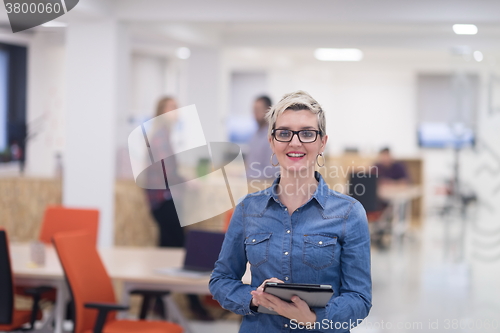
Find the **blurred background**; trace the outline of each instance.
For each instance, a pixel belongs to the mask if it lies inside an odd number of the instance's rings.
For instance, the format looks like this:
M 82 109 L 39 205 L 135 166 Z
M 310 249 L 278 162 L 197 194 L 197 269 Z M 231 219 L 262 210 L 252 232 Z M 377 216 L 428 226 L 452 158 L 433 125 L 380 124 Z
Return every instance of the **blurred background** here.
M 404 166 L 407 173 L 407 191 L 383 194 L 392 210 L 389 217 L 373 216 L 373 226 L 384 229 L 383 218 L 390 226 L 372 253 L 373 308 L 365 326 L 355 329 L 366 332 L 431 330 L 453 330 L 467 332 L 500 332 L 500 288 L 500 94 L 500 4 L 497 0 L 471 1 L 456 0 L 430 1 L 363 0 L 347 1 L 235 1 L 81 0 L 72 11 L 50 23 L 15 34 L 11 33 L 5 8 L 0 9 L 0 225 L 6 228 L 12 242 L 28 242 L 37 238 L 46 206 L 57 205 L 98 209 L 100 213 L 98 243 L 100 247 L 124 246 L 145 247 L 157 245 L 158 229 L 150 212 L 144 191 L 135 184 L 129 158 L 128 135 L 138 126 L 156 115 L 156 105 L 161 96 L 174 96 L 179 107 L 196 104 L 206 142 L 236 142 L 246 154 L 251 148 L 248 144 L 258 126 L 254 118 L 254 100 L 267 94 L 275 104 L 284 94 L 298 89 L 307 91 L 324 107 L 327 123 L 326 167 L 321 169 L 331 188 L 343 192 L 351 171 L 380 163 L 380 149 L 390 148 L 391 158 Z M 190 129 L 190 119 L 180 118 L 172 130 L 172 144 L 177 152 L 196 135 Z M 205 330 L 237 332 L 239 318 L 230 316 L 210 323 Z M 223 230 L 225 213 L 196 224 L 193 228 Z M 185 174 L 196 173 L 205 161 L 196 158 L 177 161 Z

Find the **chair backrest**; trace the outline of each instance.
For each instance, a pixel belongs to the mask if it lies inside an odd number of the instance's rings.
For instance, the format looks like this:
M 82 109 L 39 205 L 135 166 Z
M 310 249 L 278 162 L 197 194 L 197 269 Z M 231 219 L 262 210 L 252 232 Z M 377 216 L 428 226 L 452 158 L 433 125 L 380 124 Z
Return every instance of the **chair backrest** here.
M 53 241 L 67 280 L 74 303 L 75 309 L 75 318 L 74 333 L 82 333 L 86 330 L 92 330 L 98 313 L 96 309 L 85 309 L 84 304 L 92 302 L 96 302 L 115 303 L 116 301 L 111 280 L 102 262 L 91 235 L 83 231 L 77 231 L 73 232 L 58 233 L 53 236 Z M 115 313 L 108 314 L 108 321 L 114 319 Z
M 97 242 L 98 227 L 99 215 L 99 211 L 94 209 L 84 209 L 68 208 L 60 206 L 50 206 L 46 208 L 43 220 L 39 237 L 40 241 L 48 244 L 51 243 L 51 239 L 55 233 L 71 231 L 84 230 L 91 235 L 94 246 Z
M 232 216 L 234 212 L 234 209 L 229 209 L 224 215 L 224 221 L 223 230 L 222 230 L 224 233 L 228 231 L 227 230 L 229 226 Z
M 368 212 L 377 211 L 378 209 L 377 182 L 377 176 L 373 174 L 363 173 L 352 173 L 349 180 L 349 189 L 348 194 L 357 200 L 363 205 L 364 209 Z
M 14 304 L 13 279 L 12 274 L 7 234 L 5 230 L 0 228 L 0 324 L 5 325 L 11 324 L 12 320 Z

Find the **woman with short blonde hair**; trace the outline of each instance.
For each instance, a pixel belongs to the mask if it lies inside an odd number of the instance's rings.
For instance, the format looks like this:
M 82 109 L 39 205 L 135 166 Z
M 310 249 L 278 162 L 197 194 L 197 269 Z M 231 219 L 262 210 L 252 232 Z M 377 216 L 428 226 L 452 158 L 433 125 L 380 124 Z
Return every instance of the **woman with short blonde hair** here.
M 369 314 L 371 304 L 370 241 L 366 214 L 361 204 L 352 198 L 329 189 L 322 177 L 315 169 L 316 165 L 324 165 L 323 154 L 327 141 L 325 114 L 318 102 L 304 91 L 298 91 L 285 95 L 271 110 L 267 116 L 269 123 L 269 141 L 273 154 L 271 158 L 274 164 L 280 166 L 280 175 L 269 188 L 246 196 L 237 206 L 232 217 L 218 260 L 212 273 L 209 286 L 214 297 L 224 308 L 244 316 L 239 332 L 295 332 L 306 326 L 318 331 L 331 332 L 346 332 Z M 306 302 L 294 295 L 290 304 L 262 290 L 266 282 L 315 284 L 332 286 L 334 293 L 326 307 L 309 307 Z M 251 266 L 251 285 L 244 285 L 241 280 L 248 262 Z M 277 315 L 258 312 L 258 306 L 265 307 Z

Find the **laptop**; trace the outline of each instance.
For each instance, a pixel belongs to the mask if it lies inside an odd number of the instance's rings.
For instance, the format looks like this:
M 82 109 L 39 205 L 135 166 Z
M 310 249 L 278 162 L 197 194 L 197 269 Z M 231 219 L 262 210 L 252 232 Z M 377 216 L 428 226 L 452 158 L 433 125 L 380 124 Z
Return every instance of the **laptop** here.
M 158 269 L 155 271 L 161 274 L 188 277 L 205 277 L 210 275 L 219 256 L 225 234 L 220 232 L 214 232 L 198 230 L 192 230 L 187 234 L 185 248 L 186 252 L 183 267 L 181 268 L 175 268 L 171 267 Z

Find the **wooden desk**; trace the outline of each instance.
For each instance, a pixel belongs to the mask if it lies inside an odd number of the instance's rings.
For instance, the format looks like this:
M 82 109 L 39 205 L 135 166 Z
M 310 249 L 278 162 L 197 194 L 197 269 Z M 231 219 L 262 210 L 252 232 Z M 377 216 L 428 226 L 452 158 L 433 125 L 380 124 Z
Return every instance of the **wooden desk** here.
M 403 185 L 399 184 L 395 185 L 390 185 L 380 185 L 378 188 L 378 196 L 383 199 L 389 201 L 405 201 L 412 200 L 418 198 L 422 195 L 422 191 L 421 186 L 415 185 Z
M 365 172 L 373 171 L 372 167 L 374 166 L 377 156 L 373 155 L 368 155 L 353 153 L 347 153 L 340 155 L 334 155 L 326 156 L 326 162 L 324 167 L 318 169 L 322 174 L 330 188 L 342 193 L 346 193 L 348 180 L 349 176 L 352 171 L 356 172 L 360 171 Z M 423 186 L 424 182 L 424 171 L 423 160 L 419 157 L 413 158 L 396 158 L 397 161 L 402 163 L 406 166 L 412 185 Z M 413 199 L 411 204 L 412 210 L 412 227 L 420 228 L 422 224 L 424 208 L 423 203 L 423 193 L 421 193 Z
M 209 294 L 208 284 L 209 276 L 198 278 L 171 276 L 155 272 L 157 268 L 176 267 L 182 267 L 185 253 L 184 249 L 124 247 L 100 248 L 99 252 L 108 273 L 113 280 L 122 282 L 124 286 L 120 301 L 124 304 L 128 304 L 129 292 L 134 289 L 159 289 L 182 293 L 201 294 Z M 11 243 L 10 248 L 13 267 L 13 272 L 16 284 L 23 285 L 48 285 L 58 288 L 55 313 L 55 320 L 56 324 L 55 333 L 63 333 L 62 326 L 64 318 L 66 302 L 69 298 L 69 292 L 64 279 L 63 271 L 54 248 L 46 245 L 46 264 L 42 267 L 33 267 L 30 263 L 30 247 L 28 243 Z M 169 309 L 169 314 L 184 327 L 186 332 L 189 332 L 189 325 L 171 298 L 167 296 L 165 300 Z M 246 283 L 250 283 L 250 273 L 248 269 L 242 280 Z
M 55 323 L 54 333 L 63 333 L 63 322 L 65 315 L 66 303 L 69 298 L 69 292 L 67 286 L 59 260 L 55 251 L 51 246 L 47 246 L 45 253 L 46 258 L 44 267 L 37 267 L 31 264 L 30 255 L 30 248 L 29 243 L 10 243 L 10 253 L 15 284 L 25 286 L 50 286 L 56 288 L 57 292 L 55 307 L 54 311 Z M 47 320 L 52 320 L 52 317 Z

